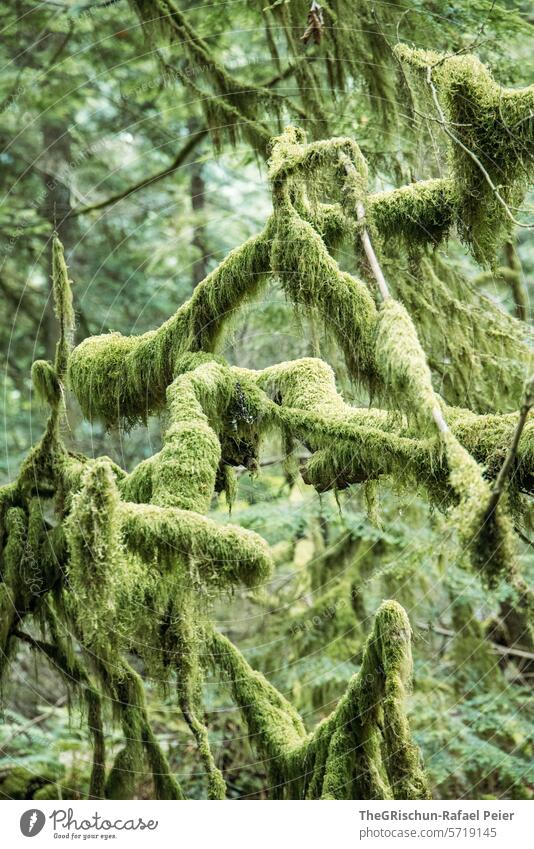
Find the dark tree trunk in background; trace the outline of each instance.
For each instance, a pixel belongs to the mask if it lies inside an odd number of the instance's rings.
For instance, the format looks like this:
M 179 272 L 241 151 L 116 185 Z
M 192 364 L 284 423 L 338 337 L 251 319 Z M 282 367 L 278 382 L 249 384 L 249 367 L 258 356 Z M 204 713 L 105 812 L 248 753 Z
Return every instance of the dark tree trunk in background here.
M 204 218 L 205 206 L 206 206 L 205 183 L 202 172 L 202 166 L 194 162 L 192 169 L 190 187 L 192 209 L 195 214 L 194 223 L 194 235 L 192 241 L 193 246 L 198 250 L 199 255 L 195 260 L 192 267 L 192 280 L 194 285 L 201 281 L 208 273 L 208 259 L 206 230 Z
M 195 161 L 190 164 L 190 192 L 194 231 L 192 244 L 198 253 L 192 265 L 192 282 L 195 287 L 208 273 L 208 249 L 205 217 L 206 205 L 206 184 L 203 173 L 204 167 L 202 163 Z M 196 133 L 199 129 L 198 122 L 191 120 L 188 124 L 189 133 Z
M 66 249 L 72 248 L 73 220 L 69 216 L 72 209 L 70 187 L 65 183 L 64 171 L 70 161 L 71 145 L 70 135 L 64 123 L 47 122 L 43 124 L 43 154 L 39 162 L 45 191 L 41 212 L 50 225 L 50 234 L 55 229 Z M 57 337 L 57 324 L 54 313 L 51 283 L 50 279 L 49 295 L 42 318 L 41 327 L 41 336 L 45 350 L 45 356 L 49 359 L 53 359 Z M 51 239 L 49 245 L 49 269 L 51 266 Z

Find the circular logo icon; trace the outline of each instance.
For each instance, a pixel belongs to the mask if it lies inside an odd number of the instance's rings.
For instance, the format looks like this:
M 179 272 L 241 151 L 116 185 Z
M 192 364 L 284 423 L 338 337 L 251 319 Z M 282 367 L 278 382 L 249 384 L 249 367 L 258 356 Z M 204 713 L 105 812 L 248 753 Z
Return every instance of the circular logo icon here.
M 27 837 L 33 837 L 40 833 L 46 821 L 45 815 L 41 810 L 35 809 L 30 809 L 23 813 L 20 819 L 20 829 L 23 835 Z

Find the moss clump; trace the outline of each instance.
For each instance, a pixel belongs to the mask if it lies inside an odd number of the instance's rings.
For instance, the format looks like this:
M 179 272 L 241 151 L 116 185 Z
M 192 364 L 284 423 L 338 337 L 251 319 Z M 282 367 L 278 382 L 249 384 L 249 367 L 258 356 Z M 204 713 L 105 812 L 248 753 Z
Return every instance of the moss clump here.
M 357 143 L 349 137 L 339 137 L 307 144 L 304 132 L 294 127 L 287 127 L 281 135 L 271 140 L 271 153 L 269 161 L 269 175 L 275 190 L 294 178 L 320 180 L 328 181 L 333 176 L 339 181 L 340 174 L 344 174 L 344 167 L 339 158 L 344 156 L 353 164 L 358 176 L 359 189 L 364 192 L 366 188 L 368 172 L 367 164 Z
M 433 419 L 433 412 L 440 404 L 432 386 L 431 373 L 412 321 L 405 308 L 396 300 L 390 298 L 382 303 L 378 316 L 376 335 L 376 359 L 381 372 L 389 403 L 428 426 Z
M 376 307 L 365 285 L 360 281 L 339 269 L 337 262 L 330 256 L 323 241 L 312 225 L 297 215 L 291 207 L 283 206 L 279 212 L 279 220 L 272 252 L 273 269 L 280 278 L 288 297 L 297 307 L 307 309 L 318 308 L 326 326 L 341 346 L 351 375 L 357 380 L 372 384 L 377 378 L 372 356 L 373 344 L 373 333 L 376 320 Z
M 48 770 L 36 767 L 33 771 L 23 767 L 13 767 L 0 781 L 0 798 L 7 800 L 58 799 L 62 798 L 60 786 L 56 783 L 57 776 Z
M 36 360 L 32 365 L 31 375 L 34 388 L 40 398 L 52 407 L 57 406 L 61 400 L 61 386 L 54 368 L 50 362 L 41 360 Z
M 490 587 L 495 587 L 503 575 L 512 578 L 516 567 L 513 528 L 509 518 L 500 504 L 491 516 L 487 515 L 491 492 L 488 482 L 482 478 L 481 469 L 471 455 L 449 432 L 443 435 L 450 471 L 450 483 L 458 498 L 458 504 L 453 513 L 452 519 L 459 532 L 462 544 L 468 548 L 474 568 L 479 570 Z
M 362 81 L 362 93 L 373 105 L 373 113 L 378 112 L 378 124 L 381 128 L 394 126 L 398 113 L 399 90 L 396 64 L 388 44 L 389 38 L 394 39 L 398 18 L 398 5 L 382 6 L 372 9 L 362 0 L 332 0 L 327 4 L 321 4 L 324 23 L 321 33 L 321 43 L 311 62 L 302 52 L 302 40 L 298 37 L 304 30 L 310 6 L 305 0 L 289 3 L 274 3 L 260 7 L 267 22 L 286 42 L 286 50 L 296 63 L 294 75 L 306 113 L 307 123 L 316 135 L 327 136 L 328 125 L 320 90 L 327 84 L 336 96 L 356 79 Z
M 174 508 L 163 508 L 153 505 L 122 504 L 119 512 L 122 538 L 125 546 L 149 563 L 156 561 L 160 567 L 187 569 L 203 583 L 228 588 L 238 583 L 250 587 L 257 586 L 267 579 L 272 568 L 272 562 L 268 547 L 261 537 L 254 533 L 233 525 L 221 526 L 208 518 L 190 511 L 184 511 Z
M 384 191 L 369 195 L 366 202 L 366 211 L 372 227 L 385 245 L 397 250 L 400 241 L 412 250 L 417 245 L 439 244 L 448 234 L 456 219 L 455 193 L 454 182 L 449 179 L 432 179 L 411 184 L 392 191 Z
M 217 408 L 218 397 L 228 392 L 228 376 L 220 366 L 214 363 L 207 363 L 190 373 L 178 376 L 167 392 L 169 425 L 165 433 L 163 448 L 151 464 L 152 483 L 152 503 L 162 506 L 174 506 L 192 510 L 202 513 L 208 510 L 215 486 L 216 475 L 221 456 L 220 443 L 203 409 L 199 396 L 208 407 Z
M 128 578 L 128 570 L 123 558 L 119 534 L 119 493 L 111 470 L 106 460 L 99 460 L 90 466 L 84 474 L 80 491 L 73 498 L 71 511 L 65 526 L 70 555 L 68 580 L 69 598 L 75 609 L 75 614 L 85 640 L 90 644 L 100 643 L 102 649 L 116 632 L 118 595 Z
M 74 315 L 71 285 L 68 275 L 68 270 L 64 257 L 63 245 L 55 233 L 53 240 L 52 251 L 52 275 L 54 307 L 59 326 L 59 339 L 56 350 L 56 359 L 55 366 L 59 381 L 63 381 L 67 372 L 68 360 L 73 340 L 75 319 Z

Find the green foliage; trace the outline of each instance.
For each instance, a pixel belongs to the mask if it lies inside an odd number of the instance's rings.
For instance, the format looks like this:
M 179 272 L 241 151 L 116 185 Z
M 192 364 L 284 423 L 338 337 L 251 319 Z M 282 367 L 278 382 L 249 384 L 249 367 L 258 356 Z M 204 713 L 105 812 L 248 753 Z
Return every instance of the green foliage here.
M 481 295 L 457 268 L 445 262 L 443 257 L 435 253 L 421 259 L 414 267 L 407 262 L 402 272 L 395 275 L 393 281 L 395 293 L 407 308 L 415 324 L 435 380 L 447 402 L 455 406 L 467 407 L 477 412 L 507 412 L 517 406 L 526 374 L 530 373 L 532 365 L 532 333 L 529 325 L 513 321 L 491 298 Z

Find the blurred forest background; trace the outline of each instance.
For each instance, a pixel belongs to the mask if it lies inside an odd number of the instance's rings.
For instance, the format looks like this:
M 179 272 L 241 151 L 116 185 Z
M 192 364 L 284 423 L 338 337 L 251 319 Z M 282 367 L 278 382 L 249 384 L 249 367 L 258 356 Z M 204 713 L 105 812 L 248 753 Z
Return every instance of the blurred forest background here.
M 170 44 L 148 38 L 135 5 L 122 0 L 0 3 L 0 173 L 2 200 L 0 211 L 0 348 L 2 352 L 2 437 L 0 483 L 13 478 L 23 457 L 42 430 L 46 412 L 31 393 L 31 361 L 53 356 L 57 333 L 51 298 L 50 270 L 51 236 L 55 227 L 64 243 L 73 286 L 77 322 L 76 339 L 112 330 L 135 334 L 160 325 L 231 249 L 259 230 L 271 210 L 264 155 L 239 134 L 233 139 L 219 117 L 221 132 L 207 132 L 205 102 L 210 67 L 192 63 L 179 39 Z M 406 607 L 414 632 L 415 675 L 407 712 L 437 798 L 530 798 L 534 791 L 534 654 L 527 638 L 502 624 L 509 601 L 505 589 L 483 591 L 477 577 L 462 569 L 439 512 L 432 513 L 416 493 L 385 484 L 380 488 L 379 518 L 370 493 L 355 485 L 338 496 L 319 495 L 282 461 L 283 449 L 274 438 L 265 444 L 259 474 L 239 469 L 239 491 L 229 520 L 261 533 L 273 547 L 278 568 L 270 584 L 254 597 L 243 590 L 217 605 L 217 624 L 297 707 L 310 728 L 332 708 L 358 664 L 374 612 L 383 598 L 395 598 Z M 445 173 L 441 129 L 406 107 L 389 48 L 399 40 L 440 51 L 473 49 L 502 85 L 529 85 L 534 78 L 533 9 L 529 0 L 411 0 L 346 3 L 347 27 L 376 34 L 377 50 L 355 55 L 343 78 L 322 65 L 325 34 L 312 32 L 305 45 L 309 4 L 274 1 L 272 14 L 261 2 L 179 2 L 216 57 L 244 87 L 265 85 L 280 96 L 283 120 L 305 128 L 311 137 L 353 136 L 366 156 L 376 191 Z M 0 792 L 6 797 L 35 796 L 44 785 L 59 784 L 64 799 L 86 794 L 91 757 L 86 731 L 59 677 L 24 650 L 15 659 L 11 685 L 4 694 L 0 744 Z M 257 368 L 302 356 L 321 356 L 333 366 L 346 399 L 366 403 L 343 378 L 342 359 L 317 322 L 296 315 L 281 291 L 272 290 L 247 308 L 225 340 L 222 353 L 232 363 Z M 502 249 L 501 268 L 489 272 L 475 265 L 459 241 L 450 240 L 446 255 L 482 296 L 527 323 L 534 284 L 534 237 L 523 229 Z M 263 764 L 254 756 L 244 725 L 222 690 L 212 682 L 206 689 L 207 719 L 216 758 L 234 798 L 264 798 L 268 791 Z M 89 456 L 109 455 L 126 470 L 161 447 L 160 421 L 122 433 L 86 423 L 70 398 L 66 443 Z M 194 742 L 174 703 L 148 684 L 150 714 L 174 771 L 193 796 L 205 795 Z M 274 7 L 293 6 L 295 49 L 309 66 L 317 65 L 319 117 L 294 81 L 302 66 L 290 55 Z M 533 546 L 524 533 L 520 559 L 527 579 L 534 576 Z M 223 495 L 213 503 L 213 515 L 229 519 Z M 272 136 L 280 127 L 267 113 L 262 118 Z M 435 388 L 448 377 L 445 359 Z M 437 328 L 447 317 L 436 315 Z

